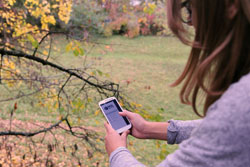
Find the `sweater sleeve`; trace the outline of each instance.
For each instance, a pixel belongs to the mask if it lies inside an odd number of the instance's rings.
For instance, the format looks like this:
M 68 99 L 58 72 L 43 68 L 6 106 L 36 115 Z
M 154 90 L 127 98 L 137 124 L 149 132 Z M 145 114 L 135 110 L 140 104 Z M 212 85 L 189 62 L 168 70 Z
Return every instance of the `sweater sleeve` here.
M 250 74 L 247 79 L 245 79 L 239 83 L 233 85 L 224 93 L 222 97 L 209 108 L 206 116 L 200 123 L 198 127 L 193 130 L 189 138 L 181 142 L 178 149 L 173 153 L 167 156 L 165 160 L 158 165 L 158 167 L 177 167 L 181 166 L 204 167 L 225 166 L 229 167 L 244 166 L 249 166 L 250 162 L 250 139 L 249 137 L 250 131 Z M 120 150 L 116 150 L 110 158 L 110 163 L 111 167 L 143 167 L 144 165 L 137 161 L 126 148 L 120 148 Z
M 171 154 L 167 156 L 165 160 L 157 166 L 159 167 L 174 167 L 181 166 L 204 167 L 225 166 L 229 167 L 244 166 L 249 166 L 250 162 L 250 140 L 249 136 L 250 132 L 250 97 L 245 95 L 245 93 L 240 89 L 236 88 L 235 90 L 233 89 L 224 94 L 222 98 L 210 107 L 207 115 L 196 129 L 192 132 L 191 136 L 180 144 L 178 150 Z M 243 90 L 250 95 L 250 89 L 248 90 Z
M 168 144 L 178 144 L 185 140 L 189 138 L 193 129 L 198 127 L 202 121 L 201 119 L 197 120 L 186 121 L 174 120 L 169 120 L 169 125 L 167 131 L 167 140 Z
M 187 121 L 169 120 L 171 121 L 167 121 L 171 124 L 168 126 L 167 133 L 167 140 L 169 144 L 178 144 L 187 139 L 190 135 L 192 130 L 200 124 L 201 120 Z M 130 154 L 129 150 L 124 147 L 120 147 L 118 148 L 110 154 L 110 166 L 113 167 L 129 167 L 144 167 L 144 165 L 135 159 L 131 153 Z
M 144 165 L 135 159 L 131 153 L 130 154 L 129 150 L 124 147 L 120 147 L 118 148 L 114 151 L 111 153 L 109 161 L 110 161 L 110 167 L 145 167 L 145 165 Z

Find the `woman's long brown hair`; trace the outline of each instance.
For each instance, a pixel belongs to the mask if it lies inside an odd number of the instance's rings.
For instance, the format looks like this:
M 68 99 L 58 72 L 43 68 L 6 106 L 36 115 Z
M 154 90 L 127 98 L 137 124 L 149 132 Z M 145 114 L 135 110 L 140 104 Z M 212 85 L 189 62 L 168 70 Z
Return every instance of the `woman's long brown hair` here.
M 244 75 L 250 72 L 250 0 L 191 0 L 193 12 L 197 15 L 195 19 L 196 23 L 194 41 L 190 42 L 187 37 L 187 32 L 182 24 L 180 10 L 182 0 L 167 0 L 167 14 L 169 27 L 183 43 L 193 46 L 184 70 L 180 76 L 172 85 L 175 86 L 183 82 L 183 86 L 180 93 L 180 98 L 183 103 L 192 105 L 194 112 L 201 117 L 205 116 L 209 106 L 215 102 L 228 88 L 231 84 L 236 82 Z M 205 94 L 203 115 L 199 113 L 196 106 L 197 96 L 201 89 Z M 236 7 L 236 14 L 232 16 L 232 6 Z

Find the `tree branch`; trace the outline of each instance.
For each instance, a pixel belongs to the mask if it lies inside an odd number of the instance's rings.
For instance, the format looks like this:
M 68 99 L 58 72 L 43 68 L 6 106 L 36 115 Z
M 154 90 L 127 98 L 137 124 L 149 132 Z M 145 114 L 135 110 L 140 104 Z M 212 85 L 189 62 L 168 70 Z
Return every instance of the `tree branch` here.
M 6 135 L 10 136 L 13 135 L 11 136 L 15 135 L 13 136 L 20 136 L 31 137 L 36 135 L 42 133 L 49 131 L 58 126 L 64 121 L 68 119 L 67 118 L 68 114 L 66 117 L 62 119 L 58 122 L 54 124 L 47 128 L 45 128 L 41 130 L 34 132 L 19 132 L 13 131 L 3 132 L 5 131 L 0 132 L 0 136 L 8 136 Z
M 3 49 L 0 49 L 0 54 L 5 55 L 16 57 L 23 58 L 37 62 L 45 66 L 47 65 L 54 68 L 58 70 L 66 73 L 72 76 L 74 76 L 79 79 L 85 82 L 94 87 L 105 90 L 115 92 L 115 93 L 119 90 L 114 90 L 113 87 L 113 85 L 118 85 L 114 83 L 113 83 L 101 85 L 93 83 L 88 80 L 84 78 L 78 74 L 70 70 L 56 64 L 49 61 L 47 61 L 41 58 L 26 54 L 25 54 L 21 52 L 8 51 Z M 109 86 L 112 86 L 112 88 L 107 87 Z

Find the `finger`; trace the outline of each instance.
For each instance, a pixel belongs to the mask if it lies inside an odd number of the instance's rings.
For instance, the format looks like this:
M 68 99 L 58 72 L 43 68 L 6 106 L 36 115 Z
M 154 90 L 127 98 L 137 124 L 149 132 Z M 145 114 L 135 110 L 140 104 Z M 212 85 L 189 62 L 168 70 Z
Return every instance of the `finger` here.
M 132 117 L 133 113 L 126 110 L 123 110 L 123 112 L 119 112 L 119 113 L 121 116 L 125 116 L 130 119 L 132 119 Z
M 128 135 L 130 132 L 130 130 L 126 130 L 128 131 L 123 132 L 121 136 L 123 139 L 126 139 Z
M 112 132 L 113 128 L 109 125 L 111 124 L 109 124 L 106 122 L 105 121 L 104 126 L 105 128 L 107 133 L 108 133 Z

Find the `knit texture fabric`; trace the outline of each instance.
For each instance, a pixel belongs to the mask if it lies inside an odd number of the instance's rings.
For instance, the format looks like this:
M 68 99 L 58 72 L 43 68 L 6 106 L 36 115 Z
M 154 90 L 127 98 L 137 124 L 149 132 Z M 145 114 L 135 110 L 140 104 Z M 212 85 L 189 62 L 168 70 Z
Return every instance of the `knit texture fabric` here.
M 178 149 L 173 153 L 167 156 L 165 160 L 160 163 L 157 167 L 235 167 L 250 167 L 250 73 L 240 79 L 237 83 L 232 84 L 224 94 L 213 104 L 209 108 L 206 116 L 203 120 L 187 121 L 181 121 L 169 120 L 170 126 L 168 127 L 167 138 L 169 144 L 180 143 Z M 110 167 L 140 167 L 144 165 L 135 159 L 126 147 L 120 147 L 113 152 L 110 157 Z

